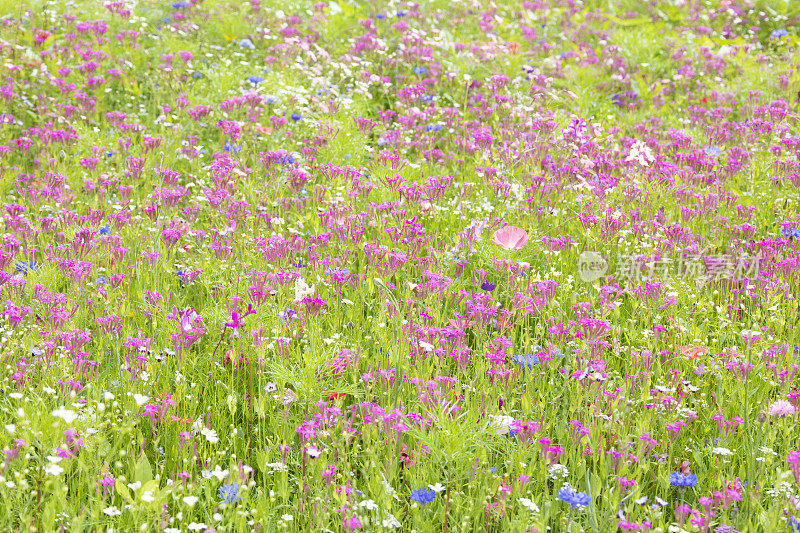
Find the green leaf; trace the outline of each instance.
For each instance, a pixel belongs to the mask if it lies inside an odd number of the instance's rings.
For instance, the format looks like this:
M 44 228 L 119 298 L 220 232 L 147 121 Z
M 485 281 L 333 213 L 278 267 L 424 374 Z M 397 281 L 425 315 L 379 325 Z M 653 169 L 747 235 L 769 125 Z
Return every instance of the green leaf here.
M 134 480 L 145 484 L 153 479 L 153 475 L 151 466 L 147 458 L 146 454 L 142 454 L 141 458 L 139 460 L 136 465 L 135 469 Z
M 120 480 L 116 480 L 115 485 L 116 492 L 122 496 L 126 501 L 131 502 L 133 501 L 131 497 L 130 492 L 127 486 Z

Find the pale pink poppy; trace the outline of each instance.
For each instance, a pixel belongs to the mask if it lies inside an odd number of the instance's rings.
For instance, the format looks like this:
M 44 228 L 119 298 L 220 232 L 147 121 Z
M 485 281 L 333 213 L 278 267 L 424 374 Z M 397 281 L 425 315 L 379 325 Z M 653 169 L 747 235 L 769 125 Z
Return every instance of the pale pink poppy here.
M 476 325 L 476 321 L 471 321 L 466 319 L 462 316 L 458 316 L 458 317 L 450 319 L 449 322 L 452 327 L 462 330 Z
M 770 408 L 770 414 L 776 416 L 791 416 L 796 412 L 796 408 L 789 401 L 783 400 L 777 400 Z
M 497 230 L 493 233 L 492 242 L 507 250 L 521 250 L 528 241 L 529 237 L 526 231 L 520 228 L 513 226 L 507 226 Z

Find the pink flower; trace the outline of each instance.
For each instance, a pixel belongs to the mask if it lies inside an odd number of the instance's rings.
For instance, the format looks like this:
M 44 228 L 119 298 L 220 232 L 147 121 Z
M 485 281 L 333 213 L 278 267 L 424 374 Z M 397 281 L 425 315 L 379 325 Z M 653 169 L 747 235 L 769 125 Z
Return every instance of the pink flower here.
M 788 416 L 792 415 L 797 411 L 793 404 L 786 400 L 777 400 L 770 408 L 770 414 L 776 416 Z
M 507 226 L 497 230 L 493 233 L 492 242 L 507 250 L 521 250 L 528 241 L 529 237 L 526 231 L 520 228 L 513 226 Z

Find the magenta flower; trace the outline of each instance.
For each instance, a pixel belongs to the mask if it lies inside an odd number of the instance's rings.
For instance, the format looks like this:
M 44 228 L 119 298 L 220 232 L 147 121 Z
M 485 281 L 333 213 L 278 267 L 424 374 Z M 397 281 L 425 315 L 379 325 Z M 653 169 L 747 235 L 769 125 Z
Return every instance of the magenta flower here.
M 528 241 L 529 237 L 526 231 L 520 228 L 513 226 L 507 226 L 497 230 L 493 233 L 492 242 L 507 250 L 521 250 Z

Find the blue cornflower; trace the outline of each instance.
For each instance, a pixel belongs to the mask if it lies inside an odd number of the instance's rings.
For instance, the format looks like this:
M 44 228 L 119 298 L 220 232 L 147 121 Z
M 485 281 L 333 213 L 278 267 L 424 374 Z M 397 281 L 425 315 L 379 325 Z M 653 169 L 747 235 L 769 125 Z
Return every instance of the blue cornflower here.
M 100 284 L 105 284 L 107 280 L 107 278 L 101 276 L 97 278 L 97 282 Z
M 192 72 L 191 76 L 196 79 L 199 79 L 203 77 L 203 75 L 202 73 L 198 71 L 193 71 L 195 72 Z
M 398 12 L 397 10 L 396 16 L 399 18 L 403 17 L 408 13 L 404 10 L 399 10 Z
M 417 74 L 424 74 L 427 72 L 427 68 L 425 67 L 416 67 L 412 70 Z
M 110 150 L 109 149 L 106 153 L 106 157 L 112 157 L 114 154 L 114 152 Z
M 290 165 L 295 163 L 295 158 L 290 154 L 285 154 L 285 155 L 281 157 L 278 161 L 280 164 L 285 165 Z
M 782 231 L 783 235 L 788 238 L 791 241 L 797 238 L 800 238 L 800 229 L 794 229 L 784 228 Z
M 294 121 L 298 121 L 302 119 L 303 118 L 302 115 L 301 115 L 297 113 L 292 113 L 290 116 L 290 118 Z
M 350 271 L 351 270 L 347 267 L 335 267 L 331 268 L 328 268 L 323 271 L 327 275 L 332 275 L 336 274 L 343 275 L 349 275 Z
M 299 262 L 289 264 L 294 268 L 304 268 L 308 265 L 303 264 L 302 260 L 297 261 Z
M 228 152 L 238 153 L 241 152 L 242 148 L 240 145 L 234 145 L 229 142 L 225 142 L 223 146 L 224 150 Z
M 16 271 L 25 274 L 39 268 L 38 264 L 32 261 L 28 262 L 19 262 L 15 263 Z
M 425 130 L 428 131 L 433 131 L 437 132 L 441 130 L 441 126 L 439 125 L 426 125 Z
M 798 519 L 793 516 L 789 518 L 789 523 L 790 531 L 793 533 L 800 533 L 800 519 Z
M 538 357 L 532 354 L 513 354 L 513 360 L 517 365 L 531 369 L 540 362 L 539 361 Z
M 377 19 L 382 20 L 386 18 L 386 15 L 382 14 L 376 14 L 375 17 Z
M 256 84 L 262 83 L 260 82 L 264 81 L 264 77 L 260 76 L 252 75 L 254 76 L 250 76 L 246 79 L 251 83 Z
M 722 155 L 723 151 L 718 147 L 709 145 L 704 147 L 704 150 L 707 156 L 716 158 Z
M 239 42 L 239 46 L 243 48 L 254 49 L 255 47 L 253 43 L 250 39 L 246 38 L 244 39 L 243 39 Z
M 591 503 L 591 498 L 588 493 L 580 492 L 575 491 L 569 484 L 565 484 L 557 494 L 557 498 L 567 503 L 574 508 L 579 508 L 587 506 Z
M 696 474 L 687 474 L 685 475 L 678 472 L 673 472 L 669 479 L 669 481 L 673 486 L 683 488 L 692 488 L 698 484 L 698 478 Z
M 428 95 L 422 95 L 419 99 L 423 102 L 429 102 L 433 101 L 434 97 L 434 95 L 430 94 Z
M 178 1 L 180 2 L 175 2 L 171 4 L 174 9 L 184 9 L 189 6 L 189 2 L 183 1 Z
M 433 502 L 436 496 L 436 492 L 430 489 L 426 488 L 421 489 L 413 490 L 409 497 L 411 500 L 424 505 L 428 503 Z
M 218 493 L 221 500 L 226 503 L 230 503 L 241 500 L 241 498 L 238 494 L 240 488 L 239 484 L 235 483 L 229 484 L 223 484 L 219 489 Z
M 779 38 L 783 37 L 788 36 L 788 31 L 785 29 L 777 29 L 773 31 L 772 30 L 770 37 L 773 38 Z
M 101 235 L 107 234 L 110 233 L 110 226 L 108 225 L 103 225 L 105 226 L 101 226 L 98 230 L 98 234 Z
M 486 281 L 481 284 L 480 288 L 485 291 L 490 292 L 494 290 L 497 284 Z

